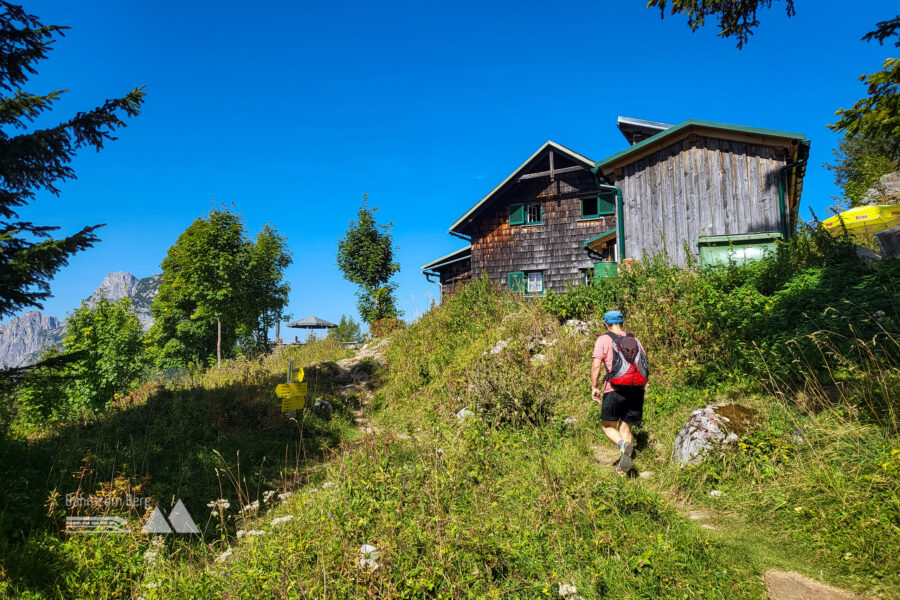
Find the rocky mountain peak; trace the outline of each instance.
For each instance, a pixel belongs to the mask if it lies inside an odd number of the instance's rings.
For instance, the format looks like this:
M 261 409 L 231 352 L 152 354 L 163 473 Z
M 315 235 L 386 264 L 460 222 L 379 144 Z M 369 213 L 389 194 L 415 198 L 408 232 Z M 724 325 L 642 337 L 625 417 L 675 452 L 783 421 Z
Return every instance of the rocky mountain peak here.
M 60 347 L 66 333 L 65 322 L 55 317 L 45 315 L 37 311 L 30 311 L 4 324 L 0 324 L 0 366 L 14 367 L 27 365 L 36 362 L 44 350 L 53 346 Z M 161 278 L 160 274 L 140 279 L 128 272 L 119 271 L 107 274 L 101 283 L 85 301 L 89 307 L 94 307 L 104 298 L 112 303 L 125 298 L 130 298 L 133 310 L 145 332 L 151 327 L 154 321 L 150 312 L 150 305 L 157 294 Z
M 120 271 L 107 274 L 100 285 L 87 300 L 87 305 L 94 307 L 103 297 L 111 302 L 115 302 L 131 295 L 137 282 L 139 281 L 137 277 L 130 273 Z

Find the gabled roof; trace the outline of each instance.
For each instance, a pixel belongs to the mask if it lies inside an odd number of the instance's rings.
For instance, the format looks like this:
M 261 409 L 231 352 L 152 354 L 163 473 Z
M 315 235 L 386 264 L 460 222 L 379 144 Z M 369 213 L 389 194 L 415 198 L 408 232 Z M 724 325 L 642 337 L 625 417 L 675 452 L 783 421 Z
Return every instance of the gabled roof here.
M 462 216 L 449 228 L 448 232 L 462 233 L 459 229 L 464 225 L 466 221 L 485 205 L 498 193 L 503 189 L 512 181 L 531 163 L 542 154 L 545 150 L 550 149 L 557 151 L 590 168 L 594 167 L 594 161 L 572 150 L 552 141 L 548 141 L 544 144 L 515 170 L 485 196 L 481 200 Z
M 617 126 L 630 144 L 634 144 L 660 132 L 672 128 L 671 124 L 628 117 L 619 116 L 617 120 Z
M 784 145 L 793 140 L 806 140 L 806 135 L 799 133 L 735 125 L 690 119 L 672 127 L 664 130 L 640 142 L 597 162 L 594 167 L 604 173 L 608 173 L 613 169 L 632 163 L 642 158 L 676 142 L 692 133 L 737 139 L 755 143 Z
M 432 262 L 422 265 L 421 270 L 426 271 L 435 269 L 471 257 L 471 245 L 467 245 L 467 246 L 432 261 Z

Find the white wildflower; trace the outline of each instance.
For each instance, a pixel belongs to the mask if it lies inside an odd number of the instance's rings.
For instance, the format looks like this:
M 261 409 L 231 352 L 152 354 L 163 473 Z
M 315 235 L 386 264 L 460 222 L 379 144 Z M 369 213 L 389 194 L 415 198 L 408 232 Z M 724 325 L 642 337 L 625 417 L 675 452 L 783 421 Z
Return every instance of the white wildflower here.
M 288 491 L 283 493 L 278 494 L 278 500 L 283 502 L 284 501 L 289 498 L 292 494 L 292 492 Z
M 280 517 L 274 519 L 271 524 L 272 526 L 276 526 L 286 522 L 288 522 L 293 519 L 293 515 L 288 515 Z
M 713 490 L 709 492 L 709 496 L 716 497 L 724 495 L 724 492 L 720 490 Z
M 360 547 L 359 553 L 358 568 L 373 572 L 379 568 L 380 566 L 376 559 L 380 558 L 380 553 L 375 546 L 369 544 L 365 544 Z
M 575 585 L 566 583 L 559 583 L 558 593 L 561 598 L 568 598 L 577 594 L 577 589 Z
M 219 516 L 220 512 L 222 514 L 230 507 L 230 503 L 227 499 L 222 498 L 215 500 L 211 501 L 206 505 L 214 510 L 211 511 L 212 516 Z
M 274 490 L 270 490 L 265 492 L 264 491 L 263 498 L 264 503 L 269 503 L 274 496 L 278 493 Z
M 233 555 L 233 551 L 230 547 L 223 552 L 215 559 L 218 564 L 223 562 Z
M 333 482 L 329 481 L 326 482 L 321 485 L 322 489 L 326 489 L 335 487 L 337 485 Z
M 260 506 L 259 500 L 255 500 L 250 504 L 243 507 L 242 511 L 246 513 L 252 513 L 257 512 Z

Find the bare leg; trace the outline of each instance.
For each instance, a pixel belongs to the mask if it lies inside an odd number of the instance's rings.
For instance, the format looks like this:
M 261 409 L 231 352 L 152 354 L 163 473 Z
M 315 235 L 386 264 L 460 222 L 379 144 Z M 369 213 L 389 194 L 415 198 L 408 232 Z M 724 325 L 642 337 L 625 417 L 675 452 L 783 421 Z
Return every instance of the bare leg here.
M 618 432 L 621 438 L 622 439 L 634 445 L 634 440 L 631 429 L 631 425 L 624 421 L 620 421 L 619 424 Z M 609 434 L 606 435 L 609 437 Z
M 619 429 L 617 429 L 617 421 L 602 421 L 602 428 L 604 433 L 608 439 L 618 446 L 619 441 L 623 439 L 622 435 L 620 435 Z M 621 424 L 625 425 L 624 422 Z

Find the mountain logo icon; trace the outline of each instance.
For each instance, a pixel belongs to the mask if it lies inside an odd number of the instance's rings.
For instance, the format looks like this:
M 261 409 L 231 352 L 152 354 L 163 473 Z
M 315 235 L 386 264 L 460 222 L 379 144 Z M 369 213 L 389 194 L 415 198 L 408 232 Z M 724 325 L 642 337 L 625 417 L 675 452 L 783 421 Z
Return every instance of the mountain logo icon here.
M 152 534 L 167 534 L 171 533 L 194 534 L 199 534 L 200 531 L 181 500 L 179 499 L 171 511 L 167 520 L 158 506 L 153 509 L 149 518 L 141 530 L 145 533 Z

